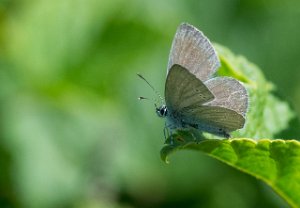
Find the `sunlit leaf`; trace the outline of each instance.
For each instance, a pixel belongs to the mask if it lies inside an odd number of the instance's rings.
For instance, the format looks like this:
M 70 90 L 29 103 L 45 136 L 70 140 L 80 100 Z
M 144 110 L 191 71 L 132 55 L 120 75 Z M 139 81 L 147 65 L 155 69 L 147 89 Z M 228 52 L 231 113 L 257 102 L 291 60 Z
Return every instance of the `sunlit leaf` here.
M 273 140 L 267 139 L 255 140 L 243 138 L 239 139 L 213 140 L 203 140 L 198 143 L 194 142 L 192 137 L 186 133 L 181 133 L 175 137 L 175 141 L 173 145 L 167 145 L 162 148 L 161 153 L 161 158 L 167 163 L 169 154 L 179 150 L 190 149 L 205 153 L 239 170 L 249 174 L 265 182 L 270 186 L 291 205 L 294 207 L 300 207 L 300 201 L 299 193 L 300 187 L 300 142 L 293 140 Z

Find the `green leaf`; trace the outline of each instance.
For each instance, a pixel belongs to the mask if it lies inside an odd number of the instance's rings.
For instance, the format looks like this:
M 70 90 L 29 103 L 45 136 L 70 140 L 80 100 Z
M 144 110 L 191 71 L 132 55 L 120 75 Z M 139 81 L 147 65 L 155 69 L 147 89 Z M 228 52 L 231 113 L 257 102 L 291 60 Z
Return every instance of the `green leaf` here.
M 249 174 L 263 181 L 270 186 L 293 207 L 300 207 L 300 142 L 293 140 L 286 140 L 259 139 L 262 138 L 270 138 L 287 128 L 290 120 L 294 117 L 294 113 L 286 102 L 282 101 L 273 95 L 272 92 L 275 88 L 273 84 L 267 81 L 258 67 L 248 61 L 243 57 L 235 55 L 227 49 L 219 45 L 215 45 L 222 65 L 218 72 L 218 76 L 228 76 L 233 77 L 241 81 L 247 89 L 249 95 L 250 105 L 246 117 L 246 123 L 244 128 L 238 131 L 232 133 L 232 137 L 238 139 L 221 139 L 206 133 L 201 134 L 195 130 L 185 131 L 179 131 L 167 139 L 166 144 L 161 151 L 161 159 L 167 163 L 169 154 L 182 149 L 190 149 L 200 151 L 229 165 L 239 170 Z M 247 140 L 245 137 L 252 138 Z
M 185 132 L 180 132 L 175 138 L 174 145 L 169 144 L 164 146 L 161 151 L 161 158 L 167 163 L 169 154 L 182 149 L 190 149 L 199 151 L 207 154 L 212 157 L 217 159 L 239 170 L 249 174 L 263 181 L 270 186 L 293 207 L 300 207 L 300 199 L 299 195 L 300 185 L 300 142 L 293 140 L 273 140 L 267 139 L 255 140 L 243 138 L 239 139 L 229 139 L 221 140 L 217 139 L 207 140 L 203 140 L 198 143 L 194 143 L 192 136 Z

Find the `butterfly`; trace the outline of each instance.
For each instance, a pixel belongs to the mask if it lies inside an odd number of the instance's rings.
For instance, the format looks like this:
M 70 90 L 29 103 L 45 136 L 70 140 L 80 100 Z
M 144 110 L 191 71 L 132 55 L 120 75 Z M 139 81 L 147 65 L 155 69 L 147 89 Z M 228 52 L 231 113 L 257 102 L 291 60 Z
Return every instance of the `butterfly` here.
M 166 118 L 165 130 L 169 131 L 171 137 L 174 130 L 183 130 L 196 129 L 202 132 L 206 132 L 227 138 L 230 138 L 230 132 L 243 128 L 248 105 L 248 96 L 247 91 L 241 82 L 233 78 L 227 77 L 212 77 L 220 66 L 220 62 L 215 50 L 209 40 L 203 33 L 193 26 L 187 23 L 182 23 L 178 28 L 174 37 L 169 57 L 165 87 L 165 101 L 160 107 L 156 107 L 157 116 Z

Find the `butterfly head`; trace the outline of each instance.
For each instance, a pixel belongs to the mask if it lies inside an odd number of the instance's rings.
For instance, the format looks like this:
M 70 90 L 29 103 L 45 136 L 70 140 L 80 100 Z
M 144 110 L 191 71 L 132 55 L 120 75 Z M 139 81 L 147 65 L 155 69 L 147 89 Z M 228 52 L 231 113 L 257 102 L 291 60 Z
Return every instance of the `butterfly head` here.
M 168 112 L 166 105 L 163 105 L 159 107 L 156 107 L 156 112 L 159 117 L 166 117 Z

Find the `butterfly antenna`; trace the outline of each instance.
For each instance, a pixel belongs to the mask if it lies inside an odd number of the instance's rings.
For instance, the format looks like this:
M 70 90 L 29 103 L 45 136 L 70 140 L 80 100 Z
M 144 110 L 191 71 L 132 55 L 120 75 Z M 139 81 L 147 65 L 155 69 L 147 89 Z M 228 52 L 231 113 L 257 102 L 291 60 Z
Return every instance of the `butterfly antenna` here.
M 140 74 L 138 72 L 137 75 L 149 85 L 155 93 L 160 99 L 162 104 L 164 103 L 164 99 L 156 89 Z M 150 100 L 150 99 L 142 97 L 139 97 L 140 101 L 142 99 L 146 99 Z
M 139 100 L 146 100 L 153 101 L 154 104 L 157 109 L 158 106 L 157 105 L 158 101 L 156 99 L 152 99 L 144 97 L 138 97 Z

